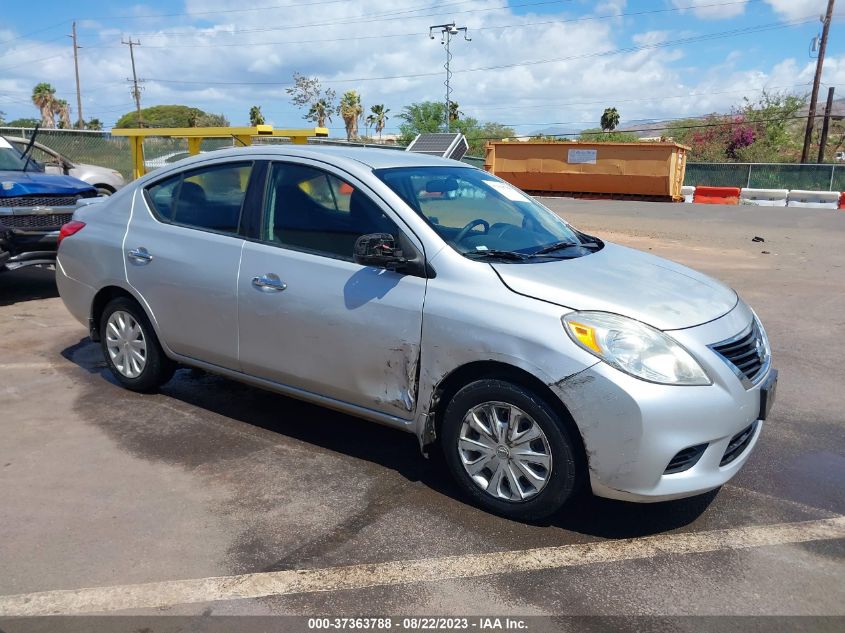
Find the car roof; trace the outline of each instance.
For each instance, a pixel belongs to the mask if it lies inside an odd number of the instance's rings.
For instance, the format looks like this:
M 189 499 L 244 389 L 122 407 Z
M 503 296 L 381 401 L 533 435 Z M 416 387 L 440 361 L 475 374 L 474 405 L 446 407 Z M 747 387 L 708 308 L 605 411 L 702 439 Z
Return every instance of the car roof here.
M 258 144 L 253 146 L 218 150 L 202 154 L 180 162 L 183 166 L 195 161 L 208 160 L 209 158 L 240 157 L 255 155 L 274 155 L 289 157 L 311 158 L 339 165 L 346 160 L 352 160 L 374 169 L 397 167 L 432 166 L 460 166 L 472 168 L 470 165 L 449 159 L 392 149 L 345 146 L 299 145 L 290 144 L 281 145 Z

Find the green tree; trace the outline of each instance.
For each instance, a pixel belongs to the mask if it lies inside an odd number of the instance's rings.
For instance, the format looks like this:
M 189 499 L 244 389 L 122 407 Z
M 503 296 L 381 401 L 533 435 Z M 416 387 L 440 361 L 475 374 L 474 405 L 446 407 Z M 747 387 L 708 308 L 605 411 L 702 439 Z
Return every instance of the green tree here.
M 608 132 L 614 131 L 620 122 L 620 115 L 615 107 L 610 107 L 605 109 L 601 117 L 600 124 L 602 130 Z
M 249 116 L 250 126 L 256 126 L 265 124 L 265 119 L 261 111 L 261 106 L 255 105 L 250 108 L 249 112 Z
M 97 131 L 101 131 L 103 129 L 103 125 L 101 121 L 97 118 L 90 118 L 85 124 L 85 128 L 89 130 Z
M 331 121 L 331 114 L 335 109 L 336 92 L 331 89 L 323 89 L 318 77 L 308 77 L 294 71 L 293 76 L 294 84 L 285 90 L 291 97 L 291 103 L 299 108 L 309 108 L 303 118 L 314 123 L 319 127 L 326 127 L 326 121 Z
M 40 82 L 34 88 L 32 94 L 32 103 L 39 109 L 41 116 L 41 126 L 48 129 L 56 128 L 55 118 L 56 90 L 52 85 L 46 82 Z
M 508 138 L 512 138 L 516 135 L 514 129 L 503 124 L 495 122 L 486 122 L 480 125 L 471 118 L 466 118 L 457 122 L 454 127 L 463 133 L 467 138 L 468 146 L 468 154 L 474 156 L 483 156 L 488 141 L 500 141 Z
M 33 128 L 41 122 L 37 119 L 33 118 L 20 118 L 12 120 L 6 123 L 7 126 L 12 127 Z
M 639 141 L 639 137 L 634 132 L 618 131 L 607 131 L 597 128 L 591 128 L 582 131 L 578 137 L 578 141 L 589 142 L 635 142 Z
M 783 93 L 764 91 L 755 102 L 745 98 L 742 106 L 735 111 L 735 117 L 742 117 L 742 122 L 754 130 L 754 142 L 736 151 L 736 158 L 743 162 L 771 162 L 798 161 L 803 144 L 803 137 L 806 119 L 799 119 L 799 115 L 806 107 L 808 100 L 806 95 L 799 96 Z
M 350 90 L 345 92 L 341 98 L 337 111 L 344 121 L 346 130 L 347 140 L 352 140 L 358 137 L 358 122 L 364 110 L 360 95 L 354 90 Z
M 368 115 L 366 120 L 367 124 L 373 126 L 376 134 L 378 134 L 379 140 L 381 140 L 384 128 L 388 119 L 387 114 L 391 110 L 385 108 L 384 104 L 378 104 L 371 106 L 371 113 Z
M 218 126 L 227 127 L 229 123 L 225 116 L 217 114 L 209 114 L 199 109 L 184 105 L 160 105 L 142 109 L 142 116 L 145 126 L 150 127 L 205 127 Z M 117 128 L 133 128 L 138 127 L 138 117 L 136 111 L 131 111 L 119 118 L 115 126 Z
M 399 127 L 402 142 L 408 144 L 420 133 L 432 133 L 441 131 L 444 119 L 445 105 L 441 102 L 424 101 L 411 104 L 404 107 L 398 117 L 402 122 Z

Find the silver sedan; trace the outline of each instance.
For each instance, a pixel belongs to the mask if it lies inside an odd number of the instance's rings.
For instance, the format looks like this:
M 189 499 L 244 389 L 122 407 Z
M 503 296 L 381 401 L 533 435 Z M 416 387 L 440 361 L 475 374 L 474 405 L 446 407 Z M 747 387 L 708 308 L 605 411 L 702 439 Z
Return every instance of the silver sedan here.
M 446 465 L 469 500 L 501 515 L 531 520 L 556 512 L 580 490 L 589 488 L 599 496 L 644 502 L 696 495 L 721 486 L 739 471 L 755 447 L 774 398 L 776 378 L 764 329 L 751 309 L 728 286 L 688 268 L 584 234 L 508 183 L 462 163 L 410 153 L 372 149 L 288 146 L 240 148 L 183 160 L 138 180 L 108 198 L 79 209 L 63 229 L 57 264 L 57 283 L 66 306 L 100 344 L 108 366 L 122 385 L 136 391 L 152 391 L 167 381 L 179 365 L 191 366 L 415 433 L 423 451 L 442 450 Z

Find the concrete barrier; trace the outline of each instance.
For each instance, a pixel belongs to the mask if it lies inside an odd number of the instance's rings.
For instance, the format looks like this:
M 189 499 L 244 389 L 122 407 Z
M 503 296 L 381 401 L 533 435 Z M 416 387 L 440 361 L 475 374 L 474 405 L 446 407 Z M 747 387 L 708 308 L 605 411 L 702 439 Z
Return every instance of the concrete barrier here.
M 787 202 L 787 207 L 812 208 L 822 208 L 835 209 L 839 208 L 841 193 L 842 192 L 793 190 L 788 193 Z
M 789 191 L 785 189 L 765 189 L 743 188 L 740 193 L 740 204 L 748 205 L 767 206 L 774 206 L 783 207 L 787 206 L 787 198 Z
M 737 205 L 739 202 L 740 188 L 736 187 L 725 187 L 697 186 L 694 193 L 694 202 L 700 204 L 710 204 Z
M 691 186 L 683 186 L 681 189 L 681 194 L 683 197 L 685 203 L 692 203 L 694 199 L 694 194 L 697 187 Z

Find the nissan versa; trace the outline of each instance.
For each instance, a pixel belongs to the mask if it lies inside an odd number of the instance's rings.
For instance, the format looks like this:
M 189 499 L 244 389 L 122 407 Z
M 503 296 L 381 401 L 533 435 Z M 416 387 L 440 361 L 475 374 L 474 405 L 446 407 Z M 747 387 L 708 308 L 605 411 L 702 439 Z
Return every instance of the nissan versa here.
M 133 391 L 151 391 L 170 379 L 177 365 L 192 366 L 415 433 L 424 451 L 442 450 L 447 467 L 468 499 L 491 511 L 523 520 L 554 513 L 583 486 L 600 496 L 642 502 L 680 498 L 715 489 L 735 475 L 753 451 L 774 398 L 777 373 L 771 366 L 769 342 L 756 314 L 730 288 L 688 268 L 584 234 L 517 189 L 491 175 L 458 162 L 411 153 L 373 149 L 288 146 L 232 149 L 182 160 L 138 180 L 108 198 L 80 208 L 61 232 L 56 281 L 69 312 L 90 329 L 117 381 Z

